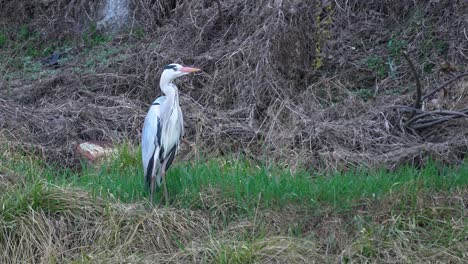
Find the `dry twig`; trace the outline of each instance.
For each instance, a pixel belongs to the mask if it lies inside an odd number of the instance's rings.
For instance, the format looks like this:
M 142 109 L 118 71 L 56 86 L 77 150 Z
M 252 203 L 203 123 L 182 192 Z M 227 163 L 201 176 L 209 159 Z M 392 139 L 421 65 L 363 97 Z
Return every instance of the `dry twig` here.
M 427 99 L 434 94 L 443 89 L 450 84 L 461 78 L 465 76 L 468 76 L 468 72 L 466 72 L 455 76 L 451 79 L 442 84 L 438 87 L 424 95 L 422 98 L 423 101 Z

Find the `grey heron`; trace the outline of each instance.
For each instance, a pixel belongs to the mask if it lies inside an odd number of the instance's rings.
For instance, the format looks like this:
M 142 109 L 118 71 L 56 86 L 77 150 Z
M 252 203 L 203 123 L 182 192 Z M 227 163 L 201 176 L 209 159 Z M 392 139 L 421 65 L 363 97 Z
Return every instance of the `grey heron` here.
M 148 112 L 144 122 L 141 141 L 142 149 L 142 158 L 145 178 L 147 186 L 150 188 L 151 201 L 153 204 L 155 184 L 159 186 L 163 185 L 165 202 L 168 203 L 168 196 L 165 177 L 167 170 L 173 161 L 176 154 L 184 132 L 182 112 L 179 103 L 179 93 L 177 88 L 173 81 L 178 77 L 201 70 L 197 68 L 187 67 L 173 63 L 165 67 L 160 78 L 160 88 L 165 96 L 158 97 L 152 104 Z

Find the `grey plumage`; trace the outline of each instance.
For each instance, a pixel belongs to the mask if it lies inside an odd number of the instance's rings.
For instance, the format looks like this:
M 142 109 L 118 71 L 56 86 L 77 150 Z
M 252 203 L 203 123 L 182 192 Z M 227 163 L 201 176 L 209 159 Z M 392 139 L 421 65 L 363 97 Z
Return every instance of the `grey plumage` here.
M 176 86 L 172 82 L 175 78 L 200 70 L 195 68 L 185 67 L 178 64 L 171 64 L 166 66 L 161 76 L 160 83 L 160 88 L 165 95 L 156 99 L 151 106 L 145 119 L 142 135 L 142 156 L 145 178 L 147 184 L 151 192 L 151 199 L 153 199 L 153 195 L 155 184 L 159 186 L 164 185 L 164 194 L 167 204 L 168 200 L 167 189 L 165 182 L 165 173 L 172 163 L 179 147 L 184 132 L 182 111 L 179 105 L 179 94 Z

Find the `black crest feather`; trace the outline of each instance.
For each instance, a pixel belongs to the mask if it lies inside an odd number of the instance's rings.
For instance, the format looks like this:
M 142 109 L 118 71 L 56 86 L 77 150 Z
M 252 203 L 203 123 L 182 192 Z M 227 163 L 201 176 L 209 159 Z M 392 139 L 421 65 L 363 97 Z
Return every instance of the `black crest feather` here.
M 174 69 L 178 66 L 174 64 L 170 64 L 164 67 L 166 68 L 163 69 Z

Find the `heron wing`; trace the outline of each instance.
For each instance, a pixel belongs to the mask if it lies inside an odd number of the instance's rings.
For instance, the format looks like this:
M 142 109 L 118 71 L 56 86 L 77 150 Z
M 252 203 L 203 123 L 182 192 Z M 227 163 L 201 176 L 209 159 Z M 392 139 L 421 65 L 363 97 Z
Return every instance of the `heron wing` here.
M 158 172 L 160 164 L 159 161 L 159 155 L 161 143 L 161 105 L 166 98 L 163 96 L 156 99 L 151 106 L 146 117 L 144 122 L 141 142 L 142 148 L 142 158 L 144 170 L 144 175 L 146 180 L 148 184 L 150 184 L 152 176 Z M 157 182 L 159 185 L 160 181 L 158 178 Z
M 178 113 L 179 117 L 179 122 L 180 132 L 181 130 L 179 140 L 178 146 L 180 142 L 181 141 L 184 134 L 184 126 L 182 110 L 181 110 L 180 106 L 178 107 L 179 109 Z
M 179 149 L 180 143 L 182 139 L 184 133 L 183 118 L 182 112 L 180 106 L 177 107 L 178 111 L 177 116 L 178 114 L 177 126 L 178 130 L 177 130 L 176 134 L 178 134 L 178 138 L 175 140 L 175 144 L 169 152 L 167 156 L 168 156 L 168 161 L 167 161 L 165 169 L 167 170 L 171 165 Z
M 165 167 L 166 170 L 170 167 L 179 149 L 180 143 L 182 139 L 184 133 L 183 118 L 182 112 L 180 106 L 177 106 L 178 111 L 177 112 L 178 119 L 177 120 L 176 129 L 174 134 L 176 135 L 176 139 L 174 140 L 174 144 L 172 148 L 169 151 L 167 155 L 168 156 L 168 160 Z
M 165 120 L 163 117 L 164 127 L 162 130 L 162 141 L 160 153 L 159 157 L 162 163 L 166 161 L 165 169 L 167 170 L 170 166 L 174 159 L 179 147 L 183 132 L 183 122 L 181 108 L 177 105 L 169 109 L 168 114 Z

